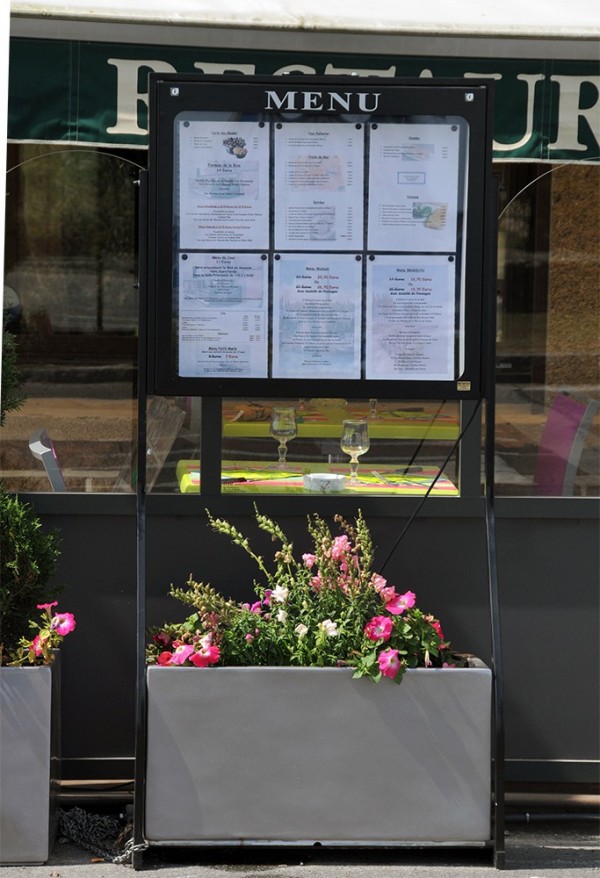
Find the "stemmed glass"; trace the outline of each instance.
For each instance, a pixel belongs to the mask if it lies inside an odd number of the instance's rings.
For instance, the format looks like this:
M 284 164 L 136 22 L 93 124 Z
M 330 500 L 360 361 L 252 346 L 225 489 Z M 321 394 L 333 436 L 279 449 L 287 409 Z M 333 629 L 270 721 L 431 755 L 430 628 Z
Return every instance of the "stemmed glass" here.
M 297 433 L 297 429 L 295 409 L 291 407 L 276 407 L 272 409 L 270 428 L 270 435 L 278 441 L 278 460 L 277 467 L 284 470 L 286 466 L 287 442 L 296 437 Z
M 343 420 L 342 433 L 340 441 L 340 446 L 342 451 L 350 456 L 350 478 L 348 482 L 349 485 L 358 485 L 359 481 L 357 476 L 359 463 L 358 457 L 367 452 L 370 446 L 370 442 L 368 432 L 368 422 L 365 418 L 358 420 Z

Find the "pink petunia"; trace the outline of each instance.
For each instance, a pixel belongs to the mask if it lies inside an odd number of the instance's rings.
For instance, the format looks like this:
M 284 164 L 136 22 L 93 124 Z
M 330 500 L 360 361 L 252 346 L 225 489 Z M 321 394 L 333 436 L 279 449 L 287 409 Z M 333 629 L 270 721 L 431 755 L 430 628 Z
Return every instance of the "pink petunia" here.
M 172 655 L 171 664 L 180 665 L 184 664 L 194 651 L 194 647 L 188 644 L 179 643 L 176 647 Z
M 46 611 L 50 611 L 52 607 L 57 606 L 58 602 L 54 601 L 55 602 L 37 605 L 37 609 Z
M 382 675 L 391 679 L 395 678 L 401 667 L 401 662 L 398 656 L 398 650 L 389 648 L 379 653 L 377 661 Z
M 67 612 L 65 613 L 56 613 L 52 619 L 51 629 L 61 636 L 65 636 L 76 628 L 76 622 L 73 614 Z
M 31 647 L 36 656 L 42 655 L 43 650 L 43 646 L 45 642 L 45 638 L 43 639 L 40 635 L 36 635 L 32 642 Z
M 436 618 L 429 620 L 431 626 L 435 631 L 441 641 L 445 640 L 440 623 Z
M 313 567 L 316 561 L 316 556 L 310 553 L 306 553 L 301 556 L 307 568 L 310 569 Z
M 408 591 L 401 595 L 396 595 L 393 599 L 386 603 L 385 609 L 393 615 L 400 615 L 407 609 L 411 608 L 415 605 L 416 597 L 415 593 L 411 591 Z
M 203 668 L 218 662 L 220 658 L 220 651 L 218 647 L 214 646 L 210 646 L 193 653 L 189 658 L 190 662 L 197 667 Z
M 160 666 L 167 666 L 172 664 L 172 653 L 168 651 L 163 651 L 158 655 L 157 660 L 157 664 Z
M 374 641 L 382 640 L 387 641 L 391 635 L 393 627 L 393 622 L 389 617 L 379 616 L 375 616 L 367 623 L 364 629 L 364 632 L 367 638 Z

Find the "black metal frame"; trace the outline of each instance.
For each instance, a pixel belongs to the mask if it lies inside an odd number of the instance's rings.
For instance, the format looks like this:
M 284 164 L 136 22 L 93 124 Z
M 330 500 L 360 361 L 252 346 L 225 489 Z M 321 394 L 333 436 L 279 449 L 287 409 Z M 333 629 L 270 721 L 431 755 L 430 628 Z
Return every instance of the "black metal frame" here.
M 481 283 L 484 249 L 483 245 L 484 219 L 480 194 L 485 186 L 486 166 L 482 159 L 486 154 L 489 82 L 474 80 L 412 80 L 346 77 L 332 82 L 332 77 L 284 77 L 248 76 L 238 78 L 172 74 L 151 74 L 149 87 L 151 123 L 149 157 L 149 187 L 156 199 L 155 212 L 149 216 L 149 328 L 150 354 L 148 380 L 150 392 L 167 395 L 216 396 L 307 396 L 307 383 L 312 396 L 478 399 L 481 391 Z M 300 89 L 330 90 L 336 86 L 348 94 L 375 90 L 382 95 L 376 111 L 350 118 L 371 123 L 430 117 L 457 117 L 469 125 L 468 142 L 460 147 L 467 157 L 466 214 L 465 235 L 468 241 L 465 264 L 458 267 L 457 284 L 463 275 L 465 282 L 465 370 L 451 380 L 393 381 L 366 379 L 315 379 L 273 378 L 185 377 L 177 374 L 174 323 L 177 316 L 172 294 L 175 272 L 173 237 L 176 226 L 174 211 L 174 168 L 176 164 L 175 119 L 183 114 L 220 112 L 273 124 L 287 119 L 285 113 L 265 110 L 265 89 L 283 86 L 288 90 Z M 295 113 L 302 120 L 343 118 L 343 114 Z M 271 218 L 270 245 L 266 249 L 270 262 L 275 255 Z M 360 250 L 365 261 L 370 252 L 364 243 Z M 457 260 L 463 258 L 457 244 Z
M 469 393 L 456 393 L 455 389 L 435 382 L 420 382 L 417 390 L 393 381 L 393 396 L 428 398 L 463 398 L 486 402 L 485 433 L 485 511 L 493 690 L 491 841 L 494 865 L 501 870 L 505 864 L 504 823 L 504 749 L 503 682 L 494 500 L 495 307 L 496 190 L 491 171 L 492 103 L 490 83 L 474 83 L 473 88 L 486 89 L 485 123 L 478 136 L 477 146 L 484 158 L 482 164 L 483 174 L 477 196 L 482 204 L 477 244 L 481 310 L 476 308 L 477 339 L 468 348 L 479 358 L 478 377 Z M 148 244 L 156 230 L 155 219 L 166 197 L 150 184 L 144 172 L 140 181 L 140 322 L 138 390 L 137 519 L 137 675 L 135 797 L 132 863 L 135 870 L 143 867 L 144 824 L 146 750 L 146 681 L 145 677 L 146 605 L 146 400 L 149 393 L 204 395 L 209 409 L 214 416 L 220 414 L 221 401 L 215 397 L 245 392 L 237 383 L 164 381 L 165 374 L 160 372 L 160 359 L 170 347 L 171 306 L 157 306 L 156 294 L 164 280 L 164 266 L 159 265 L 162 256 L 171 261 L 170 251 L 148 249 Z M 347 385 L 335 382 L 335 395 L 362 396 L 374 395 L 384 399 L 391 390 L 368 381 Z M 212 419 L 203 418 L 202 449 L 211 461 L 220 460 L 220 438 L 211 426 Z M 220 496 L 220 467 L 208 466 L 203 471 L 203 491 L 200 499 Z M 252 383 L 252 395 L 297 395 L 297 383 L 276 381 L 276 387 Z M 156 77 L 171 86 L 176 82 L 186 87 L 201 80 L 206 84 L 206 77 L 173 75 Z M 217 105 L 224 93 L 230 94 L 231 83 L 221 80 L 211 82 Z M 224 503 L 233 510 L 250 509 L 248 498 L 227 497 Z M 330 383 L 319 381 L 311 385 L 311 395 L 329 395 L 333 392 Z M 393 498 L 386 498 L 386 508 L 394 504 Z M 315 77 L 303 77 L 302 86 Z M 461 95 L 465 93 L 465 83 L 460 81 Z M 306 396 L 306 385 L 303 381 L 301 395 Z M 323 512 L 331 505 L 323 501 Z M 427 87 L 436 88 L 430 79 Z M 416 86 L 417 81 L 402 84 Z M 293 80 L 285 78 L 286 87 Z M 159 134 L 154 131 L 154 145 Z M 327 85 L 332 86 L 332 78 L 328 78 Z

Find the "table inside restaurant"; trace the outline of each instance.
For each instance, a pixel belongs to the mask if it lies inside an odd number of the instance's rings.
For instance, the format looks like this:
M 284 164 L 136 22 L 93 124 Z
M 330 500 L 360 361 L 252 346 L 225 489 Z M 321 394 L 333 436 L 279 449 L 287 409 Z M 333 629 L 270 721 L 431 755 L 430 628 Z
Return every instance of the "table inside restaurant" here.
M 259 463 L 254 466 L 249 461 L 222 461 L 221 488 L 223 494 L 293 494 L 306 495 L 315 493 L 304 488 L 304 474 L 324 473 L 349 476 L 349 464 L 286 463 L 285 469 L 279 469 L 276 463 Z M 349 485 L 347 477 L 345 487 L 340 493 L 347 495 L 358 494 L 409 496 L 423 496 L 440 471 L 434 466 L 409 466 L 376 464 L 372 470 L 367 461 L 363 461 L 359 468 L 358 485 Z M 198 460 L 180 460 L 177 466 L 177 477 L 181 493 L 200 493 L 200 468 Z M 442 473 L 438 478 L 431 492 L 432 496 L 458 496 L 458 487 Z

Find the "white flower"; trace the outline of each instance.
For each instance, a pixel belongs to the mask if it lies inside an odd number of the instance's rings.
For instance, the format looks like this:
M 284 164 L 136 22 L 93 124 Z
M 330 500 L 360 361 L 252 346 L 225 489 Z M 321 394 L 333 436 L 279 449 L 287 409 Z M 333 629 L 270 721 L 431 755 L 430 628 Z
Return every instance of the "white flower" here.
M 278 585 L 273 590 L 271 595 L 271 599 L 277 603 L 285 603 L 287 600 L 289 591 L 288 588 Z
M 300 638 L 305 637 L 308 632 L 308 627 L 302 623 L 300 623 L 295 627 L 294 631 L 298 636 Z
M 337 623 L 329 619 L 327 619 L 319 623 L 318 628 L 325 633 L 328 637 L 332 637 L 339 636 L 340 632 L 339 632 L 337 627 Z
M 282 622 L 280 623 L 285 623 L 287 619 L 287 615 L 288 615 L 286 611 L 282 609 L 280 609 L 277 613 L 276 617 L 277 621 Z

